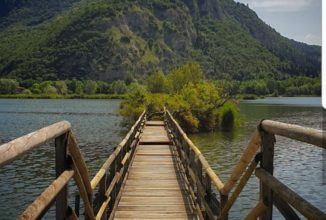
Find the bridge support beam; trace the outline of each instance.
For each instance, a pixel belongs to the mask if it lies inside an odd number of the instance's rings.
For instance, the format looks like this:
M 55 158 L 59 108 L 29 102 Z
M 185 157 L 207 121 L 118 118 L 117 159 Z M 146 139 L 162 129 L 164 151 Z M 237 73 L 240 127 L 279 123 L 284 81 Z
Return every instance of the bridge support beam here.
M 67 151 L 68 132 L 61 135 L 55 139 L 55 153 L 56 155 L 55 160 L 56 178 L 58 178 L 67 168 L 68 170 Z M 66 184 L 56 198 L 56 220 L 61 220 L 65 219 L 66 215 L 66 212 L 68 208 L 68 187 Z
M 261 168 L 262 168 L 272 175 L 273 175 L 273 165 L 274 153 L 275 135 L 261 130 L 260 132 L 261 138 L 261 147 L 262 155 Z M 271 189 L 265 184 L 260 181 L 260 197 L 263 202 L 267 208 L 263 214 L 260 219 L 263 220 L 272 220 L 273 204 L 273 193 Z

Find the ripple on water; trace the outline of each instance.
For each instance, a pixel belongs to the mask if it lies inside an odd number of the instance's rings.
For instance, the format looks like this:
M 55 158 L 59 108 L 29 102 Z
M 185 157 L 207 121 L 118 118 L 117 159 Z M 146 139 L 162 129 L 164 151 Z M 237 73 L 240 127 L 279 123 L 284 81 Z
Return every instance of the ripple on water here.
M 222 181 L 226 181 L 232 169 L 240 157 L 244 148 L 247 144 L 250 137 L 261 119 L 268 119 L 321 129 L 321 124 L 322 112 L 319 108 L 309 107 L 287 106 L 264 104 L 265 105 L 253 104 L 240 104 L 240 110 L 246 119 L 243 125 L 231 132 L 215 132 L 207 134 L 203 134 L 189 135 L 193 141 L 200 149 L 214 170 L 220 177 Z M 326 159 L 323 155 L 324 150 L 318 147 L 277 136 L 276 140 L 274 164 L 274 175 L 281 181 L 314 205 L 322 210 L 326 213 L 326 186 L 323 182 L 323 177 L 322 166 Z M 253 175 L 248 182 L 244 190 L 240 195 L 230 212 L 230 219 L 242 219 L 257 202 L 259 197 L 259 186 L 258 179 Z M 283 219 L 277 209 L 274 209 L 273 215 L 275 219 Z

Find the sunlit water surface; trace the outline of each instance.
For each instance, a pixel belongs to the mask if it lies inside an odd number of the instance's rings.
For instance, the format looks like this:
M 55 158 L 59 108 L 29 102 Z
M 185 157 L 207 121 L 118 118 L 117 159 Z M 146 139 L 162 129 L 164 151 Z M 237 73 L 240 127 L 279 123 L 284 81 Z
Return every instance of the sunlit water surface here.
M 121 118 L 118 113 L 120 101 L 116 100 L 11 100 L 1 99 L 0 104 L 0 144 L 50 124 L 63 120 L 68 120 L 71 124 L 92 176 L 101 165 L 127 131 L 121 125 Z M 231 132 L 216 132 L 192 135 L 190 137 L 203 153 L 213 168 L 224 182 L 227 178 L 239 158 L 251 135 L 261 119 L 271 119 L 316 128 L 322 128 L 322 111 L 320 105 L 320 98 L 272 98 L 266 99 L 242 102 L 239 107 L 243 116 L 243 125 Z M 54 178 L 54 147 L 52 141 L 26 155 L 11 164 L 4 167 L 0 170 L 0 219 L 15 219 L 42 191 Z M 326 212 L 326 193 L 325 168 L 326 152 L 320 148 L 283 138 L 277 136 L 277 141 L 275 149 L 275 168 L 274 175 L 310 202 Z M 232 209 L 230 215 L 230 219 L 242 219 L 248 212 L 250 208 L 254 207 L 258 199 L 258 183 L 257 178 L 253 176 Z M 70 203 L 73 204 L 74 194 L 74 186 L 71 186 L 70 197 Z M 53 219 L 53 209 L 44 219 Z M 275 219 L 282 219 L 276 211 L 274 215 Z

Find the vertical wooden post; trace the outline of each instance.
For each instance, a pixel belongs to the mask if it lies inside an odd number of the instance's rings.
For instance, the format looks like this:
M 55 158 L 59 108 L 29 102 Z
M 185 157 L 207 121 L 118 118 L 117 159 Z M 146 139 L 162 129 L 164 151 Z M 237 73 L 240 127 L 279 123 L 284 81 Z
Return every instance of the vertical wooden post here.
M 75 213 L 78 217 L 79 216 L 80 208 L 80 195 L 78 190 L 76 191 L 75 200 Z
M 55 161 L 56 177 L 59 177 L 63 171 L 64 172 L 68 167 L 67 154 L 67 142 L 68 132 L 64 134 L 63 134 L 55 139 L 55 156 L 56 154 Z M 64 220 L 66 216 L 66 212 L 68 208 L 67 199 L 68 201 L 68 186 L 66 185 L 60 192 L 57 196 L 56 199 L 56 220 Z
M 205 201 L 210 208 L 211 206 L 212 191 L 211 186 L 211 180 L 208 174 L 206 172 L 205 177 L 205 186 L 204 184 L 205 188 Z M 206 210 L 205 219 L 210 219 L 208 214 Z
M 100 200 L 99 204 L 102 204 L 106 198 L 105 195 L 107 187 L 107 175 L 105 174 L 102 178 L 101 182 L 100 180 L 99 188 Z M 107 219 L 107 211 L 104 211 L 104 212 L 101 219 L 103 219 L 101 220 Z
M 228 195 L 223 195 L 225 194 L 220 193 L 220 209 L 218 214 L 219 216 L 222 211 L 228 200 Z M 227 214 L 223 220 L 227 220 L 228 219 L 228 215 Z
M 260 132 L 261 136 L 261 140 L 262 146 L 261 145 L 262 155 L 261 168 L 265 169 L 268 172 L 272 175 L 273 175 L 273 170 L 274 148 L 275 138 L 274 134 L 268 133 L 262 130 Z M 263 220 L 271 220 L 272 218 L 273 206 L 273 194 L 272 190 L 260 181 L 260 196 L 264 203 L 267 208 L 263 214 L 260 219 Z

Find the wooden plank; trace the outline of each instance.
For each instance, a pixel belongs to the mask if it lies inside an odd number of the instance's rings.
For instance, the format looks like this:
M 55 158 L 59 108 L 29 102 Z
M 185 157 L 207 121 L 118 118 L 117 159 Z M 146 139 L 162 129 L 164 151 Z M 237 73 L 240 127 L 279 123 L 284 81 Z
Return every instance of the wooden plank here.
M 117 211 L 116 213 L 116 217 L 119 218 L 133 218 L 138 217 L 155 219 L 162 218 L 162 217 L 171 219 L 180 218 L 188 219 L 189 217 L 189 215 L 191 215 L 191 217 L 195 217 L 193 214 L 189 214 L 185 212 L 173 212 L 165 211 L 167 212 L 161 211 L 150 211 L 152 212 L 144 211 Z
M 115 213 L 115 219 L 199 219 L 193 208 L 193 202 L 185 188 L 183 181 L 184 181 L 182 174 L 177 168 L 177 159 L 170 145 L 172 144 L 164 127 L 164 122 L 160 121 L 156 121 L 147 123 L 140 137 L 140 143 L 137 147 L 134 159 L 129 170 L 129 174 L 123 189 L 121 197 Z
M 146 121 L 145 125 L 148 126 L 164 126 L 164 121 Z
M 119 211 L 178 211 L 189 212 L 193 212 L 193 210 L 190 206 L 186 206 L 183 204 L 179 205 L 165 205 L 149 206 L 139 205 L 125 206 L 121 205 L 116 209 Z

